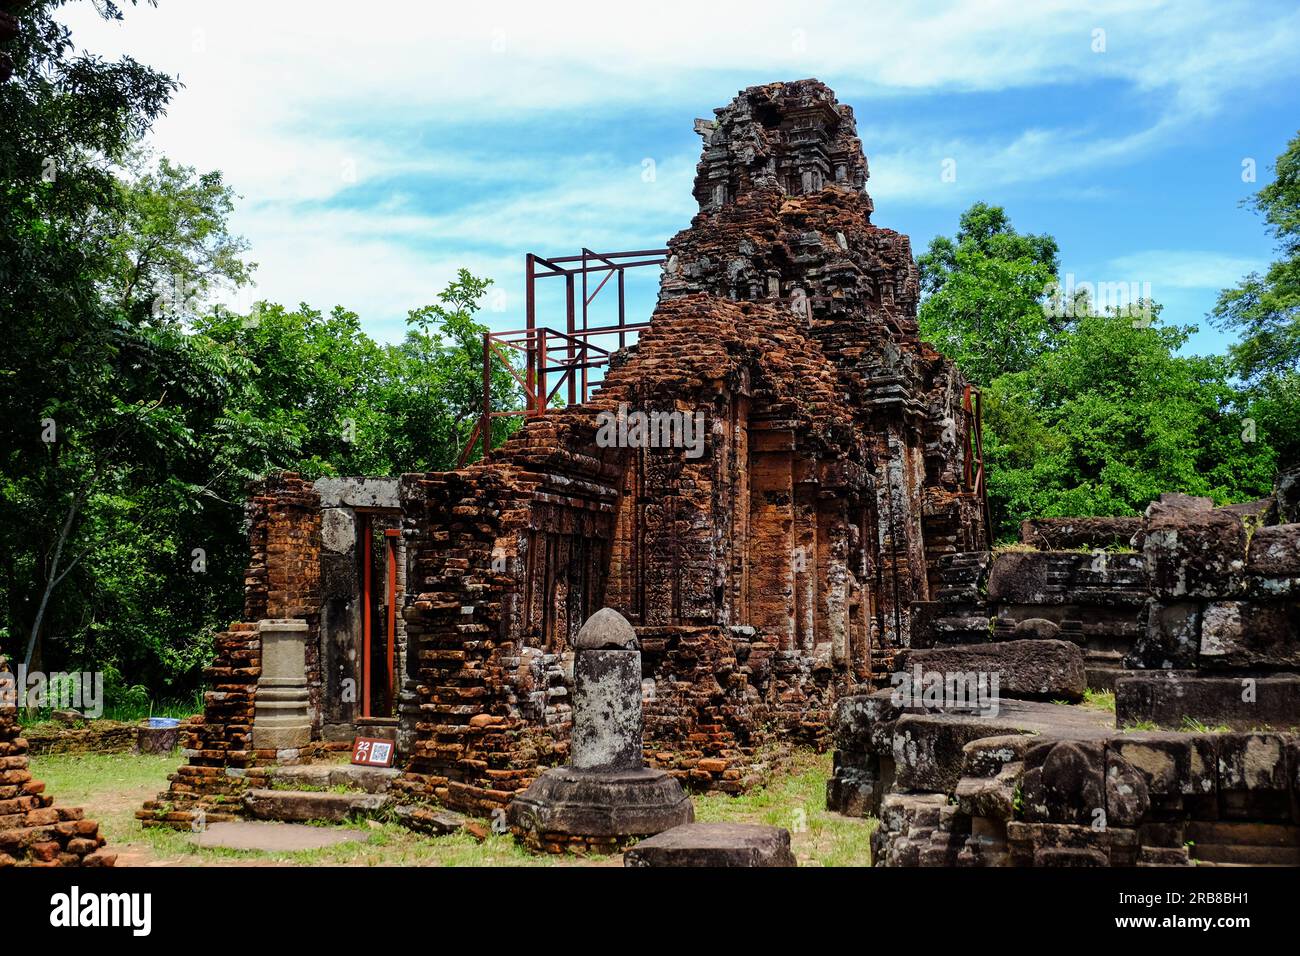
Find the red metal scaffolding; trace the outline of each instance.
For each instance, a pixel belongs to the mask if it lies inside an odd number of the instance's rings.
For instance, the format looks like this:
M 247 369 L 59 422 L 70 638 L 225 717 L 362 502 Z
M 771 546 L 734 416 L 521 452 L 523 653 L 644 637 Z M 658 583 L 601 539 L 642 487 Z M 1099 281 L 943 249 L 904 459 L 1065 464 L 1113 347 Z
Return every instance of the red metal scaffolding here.
M 966 492 L 979 499 L 987 541 L 992 541 L 993 532 L 986 485 L 984 452 L 982 438 L 982 394 L 979 389 L 967 384 L 964 389 L 963 408 L 969 419 L 969 425 L 966 436 L 966 451 L 964 467 Z
M 627 346 L 627 336 L 647 328 L 649 322 L 627 323 L 625 275 L 626 269 L 664 264 L 668 249 L 597 253 L 584 247 L 579 255 L 549 258 L 530 253 L 526 255 L 526 329 L 503 332 L 488 332 L 483 335 L 484 345 L 482 412 L 458 461 L 463 467 L 477 445 L 482 445 L 484 457 L 491 451 L 492 419 L 511 416 L 534 417 L 543 415 L 555 395 L 566 385 L 566 402 L 571 405 L 587 401 L 591 384 L 590 370 L 607 365 L 614 350 Z M 565 285 L 565 322 L 563 331 L 537 322 L 537 281 L 563 276 Z M 525 409 L 492 410 L 492 355 L 501 359 L 504 367 L 525 392 Z M 617 293 L 617 319 L 612 323 L 592 320 L 591 304 L 613 278 Z M 524 355 L 523 375 L 516 366 L 511 351 Z M 604 336 L 610 348 L 597 343 Z

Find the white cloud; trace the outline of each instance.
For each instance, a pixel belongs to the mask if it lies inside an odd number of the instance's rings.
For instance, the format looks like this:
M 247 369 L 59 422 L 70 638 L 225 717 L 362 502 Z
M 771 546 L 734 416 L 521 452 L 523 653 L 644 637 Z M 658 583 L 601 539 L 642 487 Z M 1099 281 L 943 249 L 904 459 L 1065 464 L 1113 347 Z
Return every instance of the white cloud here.
M 1116 281 L 1149 282 L 1156 291 L 1162 288 L 1195 289 L 1221 289 L 1236 285 L 1243 277 L 1253 271 L 1261 271 L 1267 268 L 1267 263 L 1256 259 L 1229 255 L 1209 250 L 1146 250 L 1114 258 L 1106 266 L 1107 277 Z
M 640 167 L 586 165 L 579 176 L 558 175 L 547 185 L 526 193 L 484 193 L 479 199 L 443 213 L 418 212 L 397 196 L 373 208 L 314 207 L 306 215 L 300 203 L 290 200 L 247 204 L 233 217 L 234 228 L 257 239 L 253 255 L 258 264 L 256 289 L 242 295 L 244 303 L 256 298 L 296 305 L 302 297 L 320 309 L 339 304 L 361 311 L 373 333 L 389 341 L 399 338 L 404 328 L 401 318 L 409 308 L 430 302 L 460 266 L 495 281 L 506 297 L 491 296 L 492 306 L 502 311 L 485 313 L 488 324 L 500 329 L 522 326 L 523 252 L 575 251 L 581 246 L 611 250 L 632 236 L 641 239 L 641 247 L 653 247 L 687 223 L 695 208 L 689 191 L 694 164 L 679 156 L 657 164 L 656 182 L 642 182 Z
M 1112 135 L 1097 131 L 1036 128 L 1025 130 L 1010 141 L 959 139 L 948 139 L 871 154 L 869 190 L 877 203 L 912 202 L 942 205 L 962 204 L 1018 184 L 1041 181 L 1118 162 L 1151 148 L 1175 123 L 1167 117 L 1133 133 Z M 941 175 L 948 161 L 953 174 L 946 181 Z M 905 141 L 905 134 L 893 133 L 889 141 Z
M 919 138 L 901 131 L 882 147 L 863 137 L 872 162 L 871 190 L 878 202 L 966 200 L 989 189 L 1081 171 L 1137 155 L 1224 106 L 1243 90 L 1296 77 L 1300 10 L 1259 11 L 1248 17 L 1212 0 L 1149 0 L 1139 3 L 1000 0 L 926 7 L 903 3 L 809 2 L 796 7 L 783 0 L 636 4 L 515 2 L 472 5 L 414 2 L 369 6 L 332 0 L 161 0 L 160 7 L 127 8 L 125 24 L 102 23 L 87 3 L 71 5 L 63 14 L 80 46 L 111 56 L 126 53 L 180 78 L 185 85 L 155 129 L 154 146 L 176 160 L 223 172 L 245 200 L 234 222 L 253 242 L 261 296 L 326 306 L 339 301 L 392 328 L 462 263 L 506 274 L 524 250 L 562 251 L 581 244 L 621 246 L 633 235 L 661 243 L 695 211 L 689 189 L 695 154 L 663 158 L 654 184 L 640 182 L 638 162 L 569 125 L 532 151 L 467 133 L 515 127 L 521 120 L 609 120 L 609 129 L 656 110 L 680 116 L 682 129 L 751 83 L 818 75 L 855 107 L 865 130 L 873 98 L 1033 89 L 1063 83 L 1118 83 L 1149 101 L 1147 118 L 1119 128 L 1062 118 L 1062 129 L 1045 122 L 1005 135 Z M 948 156 L 958 160 L 956 183 L 940 183 L 939 163 Z M 1093 29 L 1106 30 L 1106 52 L 1092 52 Z M 429 213 L 428 194 L 447 200 Z

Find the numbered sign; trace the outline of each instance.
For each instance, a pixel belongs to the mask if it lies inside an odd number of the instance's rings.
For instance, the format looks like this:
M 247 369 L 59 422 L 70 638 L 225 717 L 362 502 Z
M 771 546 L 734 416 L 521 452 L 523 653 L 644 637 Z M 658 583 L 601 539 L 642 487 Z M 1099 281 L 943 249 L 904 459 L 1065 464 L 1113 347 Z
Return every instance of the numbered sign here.
M 354 741 L 351 763 L 357 765 L 376 767 L 392 767 L 395 755 L 394 743 L 390 740 L 375 738 L 356 737 Z

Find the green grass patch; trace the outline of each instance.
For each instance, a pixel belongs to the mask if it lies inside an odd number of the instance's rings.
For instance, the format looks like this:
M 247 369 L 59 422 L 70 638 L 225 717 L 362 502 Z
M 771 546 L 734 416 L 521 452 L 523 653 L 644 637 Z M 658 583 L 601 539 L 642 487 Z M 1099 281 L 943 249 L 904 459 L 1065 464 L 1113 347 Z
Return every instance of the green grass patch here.
M 1038 549 L 1032 545 L 1019 541 L 1009 541 L 1005 542 L 996 543 L 992 549 L 994 554 L 1019 553 L 1023 553 L 1036 552 Z
M 1126 725 L 1120 728 L 1121 732 L 1130 732 L 1157 731 L 1161 729 L 1158 724 L 1152 721 L 1137 721 Z
M 1189 716 L 1184 716 L 1181 721 L 1182 727 L 1185 731 L 1197 733 L 1228 733 L 1232 731 L 1232 728 L 1225 724 L 1215 725 L 1208 725 L 1201 721 Z
M 737 796 L 710 794 L 693 796 L 697 822 L 757 823 L 787 828 L 791 831 L 793 848 L 800 865 L 840 866 L 870 866 L 869 838 L 877 823 L 876 819 L 847 817 L 825 810 L 825 787 L 832 770 L 830 753 L 818 754 L 806 748 L 795 750 L 787 768 L 766 785 Z
M 87 816 L 96 820 L 123 864 L 343 866 L 525 866 L 618 865 L 618 857 L 559 857 L 535 855 L 523 850 L 510 835 L 489 835 L 482 843 L 466 833 L 442 838 L 417 834 L 390 820 L 363 820 L 337 826 L 364 831 L 364 840 L 315 850 L 276 853 L 199 848 L 192 833 L 160 828 L 143 828 L 133 815 L 141 805 L 167 789 L 169 776 L 182 761 L 178 754 L 160 756 L 127 754 L 53 754 L 31 757 L 31 770 L 60 805 L 84 807 Z M 825 783 L 831 772 L 831 755 L 796 749 L 784 769 L 768 785 L 736 797 L 719 794 L 695 795 L 696 820 L 761 823 L 789 828 L 799 865 L 864 866 L 870 863 L 869 837 L 877 821 L 839 816 L 825 810 Z
M 1084 690 L 1082 705 L 1107 712 L 1114 713 L 1116 704 L 1114 691 L 1094 690 L 1090 688 Z

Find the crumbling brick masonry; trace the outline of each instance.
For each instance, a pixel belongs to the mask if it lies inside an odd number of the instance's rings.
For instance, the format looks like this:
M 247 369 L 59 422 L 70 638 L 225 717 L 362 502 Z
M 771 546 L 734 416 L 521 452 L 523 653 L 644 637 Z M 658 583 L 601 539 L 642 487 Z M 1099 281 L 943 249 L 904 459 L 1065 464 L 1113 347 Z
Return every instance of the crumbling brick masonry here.
M 105 849 L 105 840 L 96 821 L 85 818 L 81 808 L 55 806 L 53 797 L 45 793 L 45 784 L 33 778 L 28 766 L 28 747 L 17 721 L 17 710 L 10 699 L 15 684 L 5 657 L 0 657 L 0 764 L 0 869 L 15 866 L 113 866 L 117 855 Z
M 404 476 L 402 493 L 411 585 L 406 617 L 417 673 L 418 721 L 404 789 L 477 813 L 503 807 L 545 767 L 564 762 L 570 721 L 571 641 L 584 620 L 603 605 L 615 608 L 636 626 L 643 650 L 647 760 L 697 787 L 739 791 L 760 777 L 776 741 L 823 742 L 834 695 L 887 669 L 894 650 L 908 644 L 910 603 L 928 597 L 930 567 L 941 555 L 983 547 L 982 503 L 971 478 L 969 392 L 957 369 L 916 337 L 917 273 L 906 237 L 871 224 L 865 160 L 851 111 L 820 83 L 809 80 L 746 89 L 711 121 L 696 121 L 705 143 L 694 190 L 701 209 L 688 228 L 670 241 L 656 312 L 637 344 L 618 354 L 592 401 L 534 420 L 486 461 L 452 473 Z M 705 440 L 697 455 L 678 447 L 634 447 L 597 441 L 598 413 L 701 414 Z

